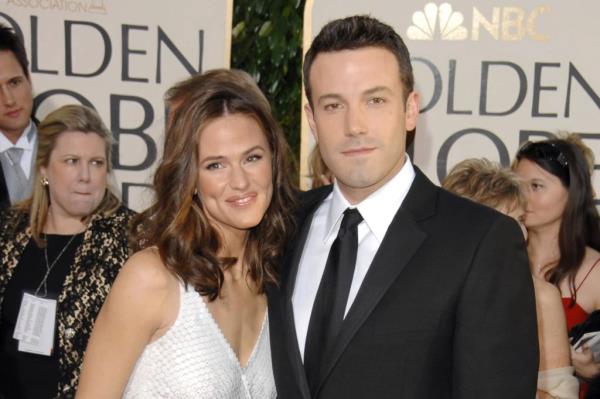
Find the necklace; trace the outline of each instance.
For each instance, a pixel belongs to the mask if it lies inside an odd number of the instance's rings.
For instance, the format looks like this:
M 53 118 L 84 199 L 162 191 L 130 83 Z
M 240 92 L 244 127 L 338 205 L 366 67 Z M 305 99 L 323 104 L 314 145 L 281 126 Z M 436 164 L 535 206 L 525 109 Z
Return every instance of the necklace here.
M 45 235 L 46 242 L 46 246 L 44 248 L 44 254 L 46 269 L 45 275 L 38 286 L 34 294 L 36 296 L 38 296 L 39 291 L 43 286 L 43 295 L 40 297 L 45 298 L 47 295 L 47 280 L 52 270 L 58 261 L 72 242 L 77 235 L 78 234 L 74 234 L 69 240 L 59 253 L 57 257 L 53 260 L 52 264 L 49 264 L 48 257 L 47 249 L 48 245 L 47 235 Z

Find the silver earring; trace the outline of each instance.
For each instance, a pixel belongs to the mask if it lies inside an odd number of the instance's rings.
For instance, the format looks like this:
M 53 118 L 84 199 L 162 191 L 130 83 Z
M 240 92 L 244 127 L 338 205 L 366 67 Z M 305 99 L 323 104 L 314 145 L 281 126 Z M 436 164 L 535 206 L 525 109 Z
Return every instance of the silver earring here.
M 49 185 L 48 179 L 46 177 L 42 177 L 41 182 L 42 186 L 46 186 L 45 187 Z

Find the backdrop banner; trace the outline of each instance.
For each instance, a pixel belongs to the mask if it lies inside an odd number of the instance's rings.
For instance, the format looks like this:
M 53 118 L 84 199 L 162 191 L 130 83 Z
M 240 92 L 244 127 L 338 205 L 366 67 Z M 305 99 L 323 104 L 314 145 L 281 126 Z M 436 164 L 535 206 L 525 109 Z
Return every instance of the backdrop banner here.
M 308 0 L 305 9 L 304 51 L 322 26 L 330 20 L 356 14 L 369 14 L 393 26 L 405 41 L 411 53 L 417 90 L 420 94 L 421 115 L 417 127 L 414 145 L 411 149 L 413 161 L 434 181 L 439 182 L 454 164 L 465 158 L 483 157 L 509 165 L 521 142 L 548 137 L 560 131 L 577 131 L 596 154 L 600 153 L 600 25 L 597 20 L 600 10 L 600 2 L 551 0 L 514 3 L 460 0 L 443 2 L 380 0 Z M 306 158 L 314 143 L 303 117 L 302 142 L 302 176 L 308 173 Z M 308 180 L 304 178 L 303 185 L 308 186 Z
M 117 188 L 121 191 L 123 199 L 132 209 L 141 210 L 150 204 L 153 195 L 148 188 L 157 162 L 161 156 L 165 121 L 164 92 L 174 83 L 190 75 L 210 69 L 229 67 L 231 40 L 232 0 L 174 0 L 167 3 L 137 0 L 0 0 L 0 23 L 11 26 L 24 40 L 30 61 L 30 68 L 35 97 L 36 117 L 41 120 L 49 112 L 64 104 L 79 103 L 96 108 L 115 137 L 112 154 Z

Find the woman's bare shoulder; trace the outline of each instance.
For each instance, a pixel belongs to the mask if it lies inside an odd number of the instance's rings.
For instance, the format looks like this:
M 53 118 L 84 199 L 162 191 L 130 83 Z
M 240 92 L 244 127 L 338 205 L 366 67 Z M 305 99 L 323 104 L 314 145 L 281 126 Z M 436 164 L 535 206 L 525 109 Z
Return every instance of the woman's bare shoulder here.
M 562 309 L 562 305 L 561 294 L 560 290 L 556 286 L 545 280 L 539 277 L 533 276 L 533 280 L 535 293 L 537 301 L 544 305 L 552 306 L 556 306 Z
M 120 273 L 119 278 L 129 286 L 137 290 L 162 290 L 171 288 L 176 281 L 175 277 L 167 268 L 163 262 L 156 248 L 151 247 L 142 250 L 132 255 L 123 266 Z

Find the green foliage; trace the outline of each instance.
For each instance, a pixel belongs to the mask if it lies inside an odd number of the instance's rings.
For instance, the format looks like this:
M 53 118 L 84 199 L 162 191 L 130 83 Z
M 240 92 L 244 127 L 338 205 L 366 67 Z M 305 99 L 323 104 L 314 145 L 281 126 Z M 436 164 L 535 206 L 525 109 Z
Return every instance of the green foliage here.
M 302 26 L 304 0 L 234 0 L 234 8 L 232 38 L 232 67 L 246 71 L 254 77 L 272 105 L 275 116 L 282 126 L 294 154 L 298 159 L 300 146 L 300 112 L 301 90 Z

